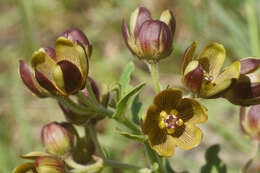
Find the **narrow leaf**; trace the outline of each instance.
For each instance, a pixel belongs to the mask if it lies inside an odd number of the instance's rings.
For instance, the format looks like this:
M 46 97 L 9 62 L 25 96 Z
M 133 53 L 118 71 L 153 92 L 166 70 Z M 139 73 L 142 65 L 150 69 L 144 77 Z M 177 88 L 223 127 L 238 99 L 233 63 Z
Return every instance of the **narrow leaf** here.
M 138 135 L 123 131 L 121 129 L 117 128 L 116 127 L 116 131 L 121 135 L 130 139 L 133 139 L 138 141 L 143 142 L 147 140 L 148 140 L 148 136 L 146 135 Z
M 123 118 L 125 117 L 123 117 L 128 106 L 128 102 L 131 98 L 133 96 L 136 94 L 138 94 L 142 89 L 145 85 L 145 83 L 143 83 L 139 85 L 132 89 L 128 92 L 121 98 L 117 104 L 116 108 L 116 112 L 114 113 L 113 118 L 118 119 Z
M 134 62 L 129 62 L 126 67 L 124 71 L 121 76 L 119 81 L 121 88 L 120 96 L 123 96 L 126 91 L 127 93 L 127 89 L 129 88 L 129 85 L 131 74 L 133 71 L 135 67 L 133 63 Z
M 135 123 L 139 125 L 140 123 L 141 118 L 144 111 L 144 109 L 143 105 L 139 100 L 139 94 L 135 96 L 131 105 L 132 119 Z

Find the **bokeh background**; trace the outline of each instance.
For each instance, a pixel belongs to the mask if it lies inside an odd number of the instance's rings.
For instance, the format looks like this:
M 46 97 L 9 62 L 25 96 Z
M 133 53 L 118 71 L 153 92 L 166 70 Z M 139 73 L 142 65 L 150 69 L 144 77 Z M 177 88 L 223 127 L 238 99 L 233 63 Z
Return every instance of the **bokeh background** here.
M 134 59 L 124 44 L 121 32 L 121 21 L 123 17 L 128 21 L 132 11 L 140 5 L 147 7 L 151 12 L 154 18 L 159 18 L 161 12 L 165 9 L 173 9 L 177 23 L 177 28 L 174 43 L 175 48 L 171 56 L 160 64 L 161 80 L 165 86 L 181 86 L 180 77 L 180 66 L 184 50 L 196 39 L 199 43 L 198 51 L 212 41 L 221 43 L 226 47 L 227 53 L 226 63 L 249 56 L 260 56 L 259 39 L 260 0 L 253 0 L 0 0 L 0 172 L 5 173 L 9 172 L 23 160 L 19 158 L 20 154 L 38 150 L 43 151 L 40 141 L 40 131 L 42 126 L 51 121 L 64 121 L 64 116 L 54 100 L 48 99 L 39 99 L 33 96 L 23 84 L 18 74 L 18 59 L 24 59 L 29 61 L 34 50 L 46 45 L 53 46 L 56 36 L 67 28 L 78 27 L 85 32 L 94 48 L 90 68 L 90 74 L 96 81 L 103 91 L 118 79 L 128 61 L 134 60 L 136 68 L 132 77 L 133 85 L 145 80 L 148 85 L 140 97 L 147 105 L 151 104 L 154 93 L 148 71 L 144 64 Z M 193 173 L 199 172 L 201 168 L 205 163 L 205 150 L 213 144 L 220 144 L 221 148 L 219 156 L 227 165 L 228 173 L 237 173 L 249 156 L 251 149 L 251 141 L 241 133 L 239 125 L 239 107 L 232 105 L 224 99 L 202 101 L 209 108 L 209 119 L 207 123 L 200 126 L 203 130 L 204 137 L 199 147 L 189 151 L 176 150 L 175 155 L 170 159 L 173 167 L 179 171 L 189 171 Z M 143 157 L 142 145 L 119 136 L 114 129 L 120 125 L 112 120 L 104 120 L 99 128 L 101 143 L 113 159 L 129 163 L 137 163 L 144 166 L 147 162 Z M 121 172 L 109 168 L 102 172 Z

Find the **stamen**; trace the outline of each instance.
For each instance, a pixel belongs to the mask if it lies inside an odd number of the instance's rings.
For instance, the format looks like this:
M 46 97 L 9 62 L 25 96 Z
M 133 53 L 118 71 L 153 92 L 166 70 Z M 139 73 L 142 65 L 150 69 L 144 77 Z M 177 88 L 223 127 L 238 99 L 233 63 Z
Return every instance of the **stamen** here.
M 176 129 L 175 128 L 179 126 L 182 126 L 184 124 L 183 120 L 177 117 L 178 113 L 178 111 L 174 109 L 170 111 L 170 115 L 169 113 L 168 115 L 166 111 L 161 111 L 160 114 L 160 120 L 158 124 L 159 128 L 162 129 L 166 128 L 168 133 L 168 134 L 172 134 L 174 133 Z

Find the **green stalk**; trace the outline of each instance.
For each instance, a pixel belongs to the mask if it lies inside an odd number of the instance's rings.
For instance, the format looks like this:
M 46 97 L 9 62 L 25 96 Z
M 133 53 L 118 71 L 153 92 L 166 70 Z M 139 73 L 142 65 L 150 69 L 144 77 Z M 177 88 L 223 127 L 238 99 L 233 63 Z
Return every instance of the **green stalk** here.
M 259 34 L 256 11 L 255 6 L 256 8 L 255 0 L 247 0 L 246 3 L 247 20 L 248 22 L 248 32 L 251 49 L 253 56 L 260 56 L 260 53 Z
M 73 173 L 84 173 L 97 171 L 106 166 L 116 168 L 129 170 L 141 173 L 142 172 L 149 173 L 153 172 L 149 169 L 140 167 L 135 165 L 131 165 L 129 164 L 123 163 L 113 160 L 106 160 L 98 159 L 96 163 L 89 165 L 82 165 L 77 163 L 73 160 L 70 158 L 66 159 L 65 158 L 65 163 L 69 166 L 73 168 L 75 168 L 68 172 Z
M 78 104 L 77 104 L 70 99 L 69 97 L 61 96 L 52 96 L 62 104 L 66 106 L 73 112 L 77 114 L 82 115 L 90 114 L 91 113 L 88 109 L 87 111 L 87 108 Z
M 153 80 L 156 92 L 157 93 L 159 93 L 161 90 L 159 79 L 159 77 L 158 64 L 156 63 L 147 63 L 147 65 L 148 67 Z
M 96 130 L 95 132 L 95 128 L 90 122 L 89 124 L 88 122 L 87 127 L 85 127 L 85 130 L 87 134 L 89 134 L 91 139 L 94 143 L 96 147 L 98 153 L 102 158 L 106 158 L 106 155 L 100 144 L 98 140 Z
M 157 155 L 157 154 L 150 146 L 148 142 L 143 143 L 145 144 L 146 151 L 152 165 L 155 163 L 158 163 L 159 164 L 159 168 L 158 173 L 166 173 L 166 171 L 164 167 L 163 166 L 161 158 Z

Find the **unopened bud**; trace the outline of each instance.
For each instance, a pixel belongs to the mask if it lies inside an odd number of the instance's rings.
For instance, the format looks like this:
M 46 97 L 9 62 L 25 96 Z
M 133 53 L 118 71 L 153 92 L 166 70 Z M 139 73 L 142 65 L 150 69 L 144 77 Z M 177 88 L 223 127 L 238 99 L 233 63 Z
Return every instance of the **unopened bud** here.
M 42 129 L 41 135 L 42 143 L 45 148 L 46 152 L 56 155 L 63 155 L 71 151 L 71 150 L 76 144 L 77 136 L 70 131 L 72 130 L 67 130 L 63 125 L 56 122 L 52 122 L 44 126 Z

